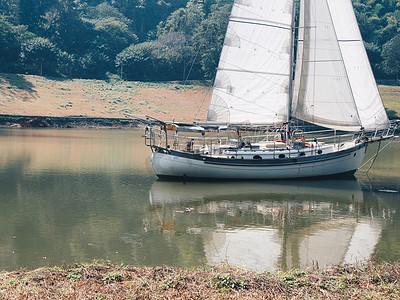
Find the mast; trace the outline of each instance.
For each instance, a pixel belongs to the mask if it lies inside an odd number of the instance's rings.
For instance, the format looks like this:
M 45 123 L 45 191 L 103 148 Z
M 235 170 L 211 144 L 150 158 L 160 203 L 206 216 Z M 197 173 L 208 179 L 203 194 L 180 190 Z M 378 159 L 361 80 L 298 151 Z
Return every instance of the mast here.
M 293 0 L 292 5 L 292 15 L 291 34 L 290 55 L 290 69 L 289 84 L 288 95 L 287 116 L 287 122 L 285 130 L 286 130 L 286 144 L 287 146 L 289 142 L 289 138 L 290 124 L 292 111 L 293 93 L 294 69 L 293 71 L 294 61 L 294 54 L 295 32 L 295 24 L 296 16 L 295 18 L 296 8 L 296 0 Z

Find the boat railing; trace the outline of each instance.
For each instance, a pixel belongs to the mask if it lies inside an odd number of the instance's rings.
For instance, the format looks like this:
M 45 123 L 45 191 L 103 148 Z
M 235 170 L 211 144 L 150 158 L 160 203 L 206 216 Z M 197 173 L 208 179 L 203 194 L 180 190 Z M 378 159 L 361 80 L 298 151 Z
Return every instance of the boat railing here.
M 275 130 L 264 132 L 256 132 L 250 131 L 246 134 L 239 135 L 235 132 L 222 134 L 218 131 L 211 131 L 207 132 L 207 137 L 205 132 L 192 132 L 183 134 L 175 130 L 169 130 L 165 127 L 161 127 L 148 125 L 145 130 L 145 144 L 153 148 L 162 148 L 195 153 L 201 153 L 204 155 L 216 155 L 221 154 L 223 150 L 229 149 L 230 153 L 235 156 L 234 151 L 239 151 L 243 145 L 253 145 L 259 143 L 272 143 L 270 149 L 281 150 L 286 147 L 281 139 L 281 130 Z M 374 131 L 368 132 L 359 131 L 355 132 L 344 132 L 331 129 L 305 132 L 301 130 L 292 131 L 291 139 L 287 144 L 290 150 L 295 144 L 295 140 L 301 139 L 306 144 L 316 148 L 324 144 L 333 144 L 336 149 L 340 149 L 348 142 L 360 140 L 374 141 L 385 139 L 394 136 L 397 123 L 388 128 L 378 128 Z
M 284 142 L 277 131 L 266 132 L 257 134 L 251 133 L 238 136 L 234 133 L 231 135 L 222 135 L 217 132 L 208 132 L 207 136 L 203 133 L 193 133 L 189 135 L 180 134 L 176 131 L 168 130 L 154 126 L 147 126 L 145 130 L 145 144 L 153 148 L 158 148 L 160 147 L 179 151 L 198 152 L 204 154 L 218 154 L 219 149 L 230 149 L 230 151 L 239 150 L 242 146 L 249 145 L 254 145 L 260 143 L 271 143 L 271 149 L 281 150 Z M 318 142 L 325 142 L 329 138 L 314 135 L 311 137 L 304 138 L 304 142 L 309 142 L 318 145 Z M 300 135 L 293 135 L 292 139 L 289 144 L 293 144 L 294 138 Z M 339 141 L 345 140 L 343 136 Z M 301 133 L 301 136 L 305 135 L 307 133 Z M 322 135 L 323 131 L 320 132 Z

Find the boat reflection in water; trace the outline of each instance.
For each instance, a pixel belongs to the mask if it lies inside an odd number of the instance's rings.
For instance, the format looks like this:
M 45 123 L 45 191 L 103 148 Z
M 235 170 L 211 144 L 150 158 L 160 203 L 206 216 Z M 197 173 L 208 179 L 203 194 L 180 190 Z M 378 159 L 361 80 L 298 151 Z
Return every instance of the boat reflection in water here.
M 257 271 L 297 268 L 303 269 L 316 265 L 321 267 L 333 264 L 358 262 L 371 258 L 382 232 L 382 223 L 380 219 L 373 216 L 372 211 L 364 202 L 363 195 L 359 182 L 355 179 L 340 180 L 272 182 L 221 182 L 217 183 L 199 182 L 178 182 L 156 181 L 152 186 L 149 197 L 152 208 L 158 211 L 159 228 L 172 224 L 189 234 L 202 235 L 203 245 L 207 264 L 214 265 L 221 263 L 243 267 Z

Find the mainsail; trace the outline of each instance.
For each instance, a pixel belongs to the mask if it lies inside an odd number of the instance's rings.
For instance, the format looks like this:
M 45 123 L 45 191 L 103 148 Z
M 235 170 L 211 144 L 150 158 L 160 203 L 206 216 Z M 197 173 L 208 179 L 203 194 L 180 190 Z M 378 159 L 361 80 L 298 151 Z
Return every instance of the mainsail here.
M 217 72 L 207 120 L 215 122 L 262 124 L 273 124 L 287 121 L 289 112 L 292 117 L 329 128 L 351 131 L 363 127 L 368 131 L 387 126 L 389 122 L 375 82 L 350 0 L 300 0 L 299 29 L 293 99 L 288 102 L 290 95 L 291 59 L 293 10 L 294 0 L 236 0 L 233 7 Z
M 288 112 L 288 94 L 290 78 L 291 61 L 292 15 L 293 0 L 236 0 L 233 7 L 217 72 L 212 96 L 207 118 L 207 121 L 237 123 L 276 123 L 286 121 Z

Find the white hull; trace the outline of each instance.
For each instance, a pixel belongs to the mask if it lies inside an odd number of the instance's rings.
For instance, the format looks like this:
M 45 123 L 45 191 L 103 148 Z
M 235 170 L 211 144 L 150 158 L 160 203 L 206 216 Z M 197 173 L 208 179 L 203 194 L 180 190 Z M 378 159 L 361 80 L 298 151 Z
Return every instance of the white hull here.
M 365 156 L 366 148 L 366 144 L 359 144 L 349 149 L 338 151 L 323 155 L 315 155 L 304 158 L 290 159 L 258 160 L 260 161 L 222 158 L 214 158 L 186 153 L 178 151 L 167 151 L 161 148 L 153 152 L 151 161 L 152 167 L 157 176 L 162 177 L 172 177 L 230 179 L 277 179 L 300 178 L 337 175 L 345 173 L 352 174 L 357 170 Z

